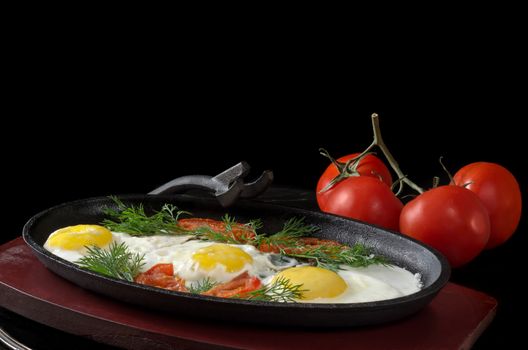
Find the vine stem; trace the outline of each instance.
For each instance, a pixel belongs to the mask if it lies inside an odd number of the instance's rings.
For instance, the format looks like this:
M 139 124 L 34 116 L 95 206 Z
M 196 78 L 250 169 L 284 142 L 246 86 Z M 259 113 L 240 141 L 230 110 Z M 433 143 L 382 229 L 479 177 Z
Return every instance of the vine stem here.
M 401 192 L 404 183 L 419 193 L 423 193 L 424 191 L 421 187 L 416 184 L 407 177 L 405 175 L 401 170 L 396 160 L 387 147 L 383 140 L 379 124 L 379 117 L 377 113 L 373 113 L 371 117 L 373 129 L 374 139 L 370 146 L 358 156 L 358 158 L 371 151 L 376 146 L 381 150 L 392 168 L 395 172 L 400 180 L 398 194 Z

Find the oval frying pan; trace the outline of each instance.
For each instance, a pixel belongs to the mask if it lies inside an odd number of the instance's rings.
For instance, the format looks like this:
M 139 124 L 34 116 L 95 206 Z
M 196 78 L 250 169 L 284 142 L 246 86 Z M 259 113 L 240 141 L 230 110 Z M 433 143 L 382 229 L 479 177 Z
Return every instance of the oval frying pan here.
M 280 303 L 219 298 L 165 290 L 107 277 L 85 270 L 48 252 L 42 247 L 50 233 L 62 227 L 78 224 L 98 224 L 104 219 L 104 208 L 115 207 L 115 203 L 108 197 L 90 198 L 62 204 L 39 213 L 29 220 L 23 230 L 23 238 L 43 264 L 53 272 L 82 287 L 122 301 L 165 312 L 202 319 L 213 319 L 234 322 L 245 322 L 271 325 L 321 327 L 339 327 L 375 324 L 393 321 L 412 314 L 425 307 L 447 282 L 450 274 L 450 268 L 445 258 L 435 251 L 408 237 L 364 223 L 332 215 L 276 205 L 246 201 L 238 202 L 227 210 L 214 200 L 180 195 L 140 195 L 119 196 L 125 204 L 143 204 L 147 212 L 161 209 L 163 203 L 171 203 L 183 210 L 192 212 L 194 216 L 218 219 L 227 212 L 243 222 L 257 218 L 261 218 L 264 224 L 262 232 L 277 232 L 286 220 L 292 217 L 304 217 L 306 222 L 320 227 L 320 231 L 313 236 L 334 240 L 351 245 L 358 242 L 372 248 L 375 253 L 385 256 L 393 263 L 412 272 L 422 274 L 423 289 L 414 294 L 394 299 L 373 302 L 344 304 Z

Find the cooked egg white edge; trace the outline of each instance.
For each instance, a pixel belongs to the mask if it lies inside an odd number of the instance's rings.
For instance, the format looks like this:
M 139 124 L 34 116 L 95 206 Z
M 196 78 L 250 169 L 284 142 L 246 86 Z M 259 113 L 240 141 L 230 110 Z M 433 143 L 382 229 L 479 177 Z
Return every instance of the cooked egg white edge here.
M 371 265 L 361 268 L 357 268 L 346 266 L 343 267 L 345 271 L 349 271 L 354 273 L 371 277 L 386 283 L 399 291 L 404 295 L 412 294 L 418 292 L 423 286 L 421 279 L 421 275 L 417 273 L 414 274 L 403 268 L 392 265 L 383 266 L 385 265 Z
M 253 257 L 253 263 L 245 265 L 241 270 L 231 273 L 226 272 L 225 267 L 218 264 L 214 269 L 206 271 L 199 269 L 196 263 L 192 260 L 192 256 L 196 250 L 217 243 L 192 240 L 193 236 L 158 236 L 136 237 L 120 232 L 112 232 L 113 237 L 112 241 L 119 244 L 124 242 L 132 253 L 145 254 L 145 263 L 140 271 L 146 271 L 156 264 L 161 263 L 173 263 L 175 274 L 185 279 L 190 283 L 209 277 L 218 282 L 227 282 L 245 271 L 262 279 L 264 284 L 269 284 L 276 273 L 285 268 L 273 264 L 268 257 L 272 254 L 259 252 L 253 245 L 231 245 L 241 249 Z M 417 292 L 422 288 L 421 276 L 396 266 L 371 265 L 363 268 L 356 268 L 345 266 L 337 273 L 346 281 L 348 288 L 344 293 L 335 298 L 320 298 L 307 301 L 299 300 L 299 302 L 322 303 L 350 303 L 375 301 L 391 299 Z M 46 241 L 43 247 L 55 255 L 74 263 L 86 254 L 86 249 L 76 250 L 67 250 L 49 246 Z M 53 237 L 54 232 L 49 237 Z
M 343 270 L 337 271 L 338 275 L 344 279 L 347 285 L 347 289 L 340 295 L 334 298 L 319 298 L 308 300 L 296 300 L 301 303 L 349 303 L 368 302 L 392 299 L 418 292 L 422 286 L 419 274 L 414 274 L 402 268 L 392 265 L 385 266 L 381 265 L 371 265 L 367 267 L 354 268 L 346 266 L 342 266 Z M 263 284 L 268 285 L 272 282 L 273 276 L 263 280 Z

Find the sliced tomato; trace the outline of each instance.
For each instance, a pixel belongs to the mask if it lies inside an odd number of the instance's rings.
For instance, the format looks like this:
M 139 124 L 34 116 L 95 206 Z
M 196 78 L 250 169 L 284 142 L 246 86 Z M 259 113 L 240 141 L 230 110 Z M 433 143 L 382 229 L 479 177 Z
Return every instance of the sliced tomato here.
M 187 292 L 188 290 L 185 286 L 185 280 L 174 275 L 173 265 L 172 263 L 166 264 L 157 264 L 144 273 L 140 273 L 135 279 L 135 282 L 138 283 L 156 287 L 176 291 L 182 291 Z
M 202 227 L 208 227 L 215 231 L 221 231 L 225 230 L 225 224 L 221 221 L 211 219 L 203 218 L 186 218 L 178 220 L 179 226 L 186 230 L 195 230 Z
M 208 295 L 227 298 L 237 296 L 242 298 L 250 292 L 256 290 L 261 287 L 261 280 L 254 276 L 250 276 L 247 271 L 228 282 L 220 284 L 214 287 L 208 291 L 202 294 Z
M 252 229 L 245 225 L 237 223 L 232 225 L 230 230 L 226 230 L 226 225 L 224 222 L 216 220 L 203 218 L 186 218 L 178 221 L 178 225 L 182 228 L 186 230 L 192 231 L 200 228 L 205 227 L 209 228 L 215 232 L 228 236 L 236 241 L 241 243 L 245 243 L 254 238 L 255 238 L 255 233 Z
M 147 271 L 143 274 L 153 275 L 158 274 L 163 274 L 169 276 L 173 276 L 174 274 L 173 264 L 171 263 L 161 263 L 153 266 Z

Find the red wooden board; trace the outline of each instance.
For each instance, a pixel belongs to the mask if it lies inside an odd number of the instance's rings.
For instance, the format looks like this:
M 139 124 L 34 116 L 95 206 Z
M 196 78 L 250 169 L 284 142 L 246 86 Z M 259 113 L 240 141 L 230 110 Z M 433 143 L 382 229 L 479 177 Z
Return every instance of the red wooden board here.
M 327 349 L 331 348 L 378 349 L 468 349 L 489 324 L 495 315 L 497 304 L 496 300 L 485 294 L 455 284 L 449 283 L 426 308 L 414 316 L 394 323 L 373 327 L 334 329 L 298 329 L 219 323 L 193 320 L 143 309 L 89 292 L 49 272 L 34 256 L 22 239 L 18 238 L 0 247 L 0 306 L 26 317 L 70 333 L 90 338 L 99 342 L 132 349 L 223 349 L 227 348 L 244 349 Z

